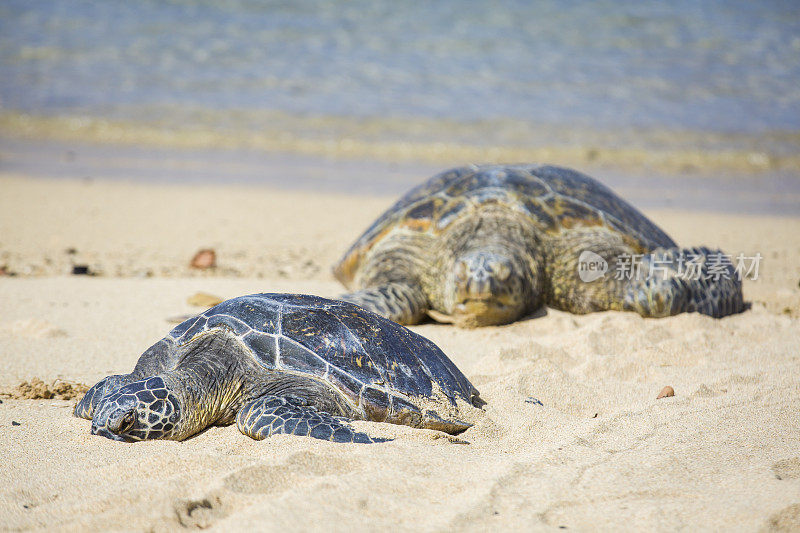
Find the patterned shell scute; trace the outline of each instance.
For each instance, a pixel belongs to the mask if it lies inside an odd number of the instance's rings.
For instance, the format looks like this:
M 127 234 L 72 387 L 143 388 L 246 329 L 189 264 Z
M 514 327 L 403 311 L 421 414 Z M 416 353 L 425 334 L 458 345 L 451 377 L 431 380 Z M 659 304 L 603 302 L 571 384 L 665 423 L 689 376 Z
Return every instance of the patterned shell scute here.
M 674 241 L 633 206 L 618 196 L 610 189 L 601 183 L 586 175 L 570 169 L 552 166 L 541 166 L 530 171 L 547 184 L 556 195 L 560 196 L 565 207 L 562 217 L 579 218 L 593 212 L 595 216 L 600 216 L 614 229 L 622 233 L 630 235 L 645 243 L 651 248 L 660 246 L 667 247 L 675 246 Z
M 352 279 L 359 267 L 361 259 L 368 250 L 399 226 L 426 232 L 441 232 L 462 216 L 469 216 L 473 206 L 493 203 L 517 210 L 539 230 L 554 233 L 570 228 L 603 225 L 626 236 L 626 240 L 641 244 L 647 248 L 675 246 L 674 242 L 635 208 L 608 188 L 587 175 L 562 167 L 529 165 L 484 165 L 447 170 L 411 190 L 377 219 L 343 256 L 334 271 L 342 282 Z
M 257 298 L 245 296 L 228 300 L 208 310 L 197 317 L 190 319 L 175 327 L 169 334 L 180 345 L 188 343 L 199 334 L 209 330 L 223 327 L 239 337 L 250 337 L 256 332 L 272 333 L 276 330 L 278 314 L 278 304 L 263 301 Z
M 410 396 L 428 396 L 432 394 L 434 382 L 453 401 L 457 396 L 469 401 L 473 392 L 471 384 L 438 347 L 430 341 L 393 322 L 349 303 L 304 295 L 274 294 L 257 294 L 228 300 L 177 326 L 169 335 L 180 344 L 186 344 L 198 335 L 212 329 L 224 328 L 236 335 L 266 367 L 281 369 L 325 379 L 354 398 L 363 392 L 367 396 L 377 394 L 370 386 Z
M 442 352 L 433 343 L 395 323 L 348 303 L 337 302 L 331 306 L 292 308 L 285 309 L 283 317 L 283 335 L 302 345 L 308 352 L 316 354 L 330 365 L 329 374 L 333 381 L 340 381 L 341 385 L 350 388 L 348 377 L 368 385 L 376 385 L 389 390 L 412 396 L 430 396 L 434 382 L 449 395 L 457 394 L 468 401 L 472 391 L 471 385 Z M 360 390 L 350 390 L 357 395 Z M 285 357 L 281 351 L 281 361 Z

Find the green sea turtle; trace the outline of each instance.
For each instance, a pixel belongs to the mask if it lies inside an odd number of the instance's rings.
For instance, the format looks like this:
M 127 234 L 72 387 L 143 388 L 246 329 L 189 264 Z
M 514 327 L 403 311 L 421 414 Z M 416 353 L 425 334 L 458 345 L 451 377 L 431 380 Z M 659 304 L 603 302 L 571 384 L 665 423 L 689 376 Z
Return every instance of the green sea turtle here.
M 630 310 L 651 318 L 692 311 L 718 317 L 738 312 L 744 309 L 740 282 L 727 255 L 705 248 L 679 249 L 670 237 L 642 214 L 599 182 L 577 171 L 551 166 L 519 165 L 488 165 L 449 169 L 410 191 L 375 221 L 341 258 L 333 273 L 351 292 L 340 297 L 405 325 L 420 322 L 427 313 L 435 319 L 468 327 L 512 322 L 544 305 L 576 313 L 606 310 Z
M 183 440 L 210 426 L 236 423 L 241 432 L 257 440 L 279 433 L 302 435 L 338 442 L 368 443 L 378 441 L 349 427 L 347 419 L 396 423 L 455 434 L 467 429 L 483 402 L 472 384 L 433 342 L 391 321 L 349 303 L 305 295 L 259 294 L 230 299 L 183 323 L 143 353 L 131 374 L 108 376 L 92 387 L 74 409 L 76 416 L 92 420 L 91 432 L 115 440 L 131 441 L 151 439 Z

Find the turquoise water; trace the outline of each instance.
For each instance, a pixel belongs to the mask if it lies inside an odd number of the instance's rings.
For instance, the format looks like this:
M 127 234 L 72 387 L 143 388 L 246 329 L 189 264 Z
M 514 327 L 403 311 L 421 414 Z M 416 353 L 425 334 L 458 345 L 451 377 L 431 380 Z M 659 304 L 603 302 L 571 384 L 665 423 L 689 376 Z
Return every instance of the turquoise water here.
M 609 131 L 617 129 L 684 130 L 760 135 L 768 131 L 800 132 L 800 4 L 796 1 L 687 0 L 486 2 L 444 0 L 436 2 L 328 1 L 257 2 L 253 1 L 136 1 L 5 0 L 0 6 L 0 105 L 3 111 L 33 113 L 46 116 L 83 115 L 179 123 L 197 115 L 213 126 L 259 128 L 259 113 L 276 111 L 292 115 L 456 121 L 513 120 L 524 124 Z M 491 142 L 492 130 L 477 133 Z M 240 124 L 230 124 L 233 109 Z

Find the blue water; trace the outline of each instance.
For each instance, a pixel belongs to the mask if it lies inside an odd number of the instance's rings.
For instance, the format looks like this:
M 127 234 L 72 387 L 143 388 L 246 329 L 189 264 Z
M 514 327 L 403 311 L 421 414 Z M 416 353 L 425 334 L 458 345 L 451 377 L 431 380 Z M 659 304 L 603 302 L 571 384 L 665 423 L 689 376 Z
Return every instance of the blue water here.
M 0 6 L 0 104 L 2 110 L 51 115 L 85 114 L 127 119 L 161 120 L 173 113 L 201 110 L 279 111 L 291 114 L 357 117 L 394 117 L 473 121 L 511 118 L 525 122 L 611 130 L 625 127 L 758 134 L 769 131 L 800 131 L 800 5 L 799 1 L 678 0 L 489 2 L 442 0 L 436 2 L 340 1 L 142 1 L 4 0 Z

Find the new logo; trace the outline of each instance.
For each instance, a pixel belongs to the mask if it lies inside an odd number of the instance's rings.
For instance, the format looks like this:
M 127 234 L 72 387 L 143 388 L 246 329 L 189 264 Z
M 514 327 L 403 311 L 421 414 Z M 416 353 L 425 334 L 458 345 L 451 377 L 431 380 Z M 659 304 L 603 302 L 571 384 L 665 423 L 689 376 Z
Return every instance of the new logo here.
M 578 274 L 580 279 L 584 282 L 592 282 L 604 276 L 608 269 L 608 263 L 603 257 L 589 250 L 585 250 L 579 255 L 578 266 Z

